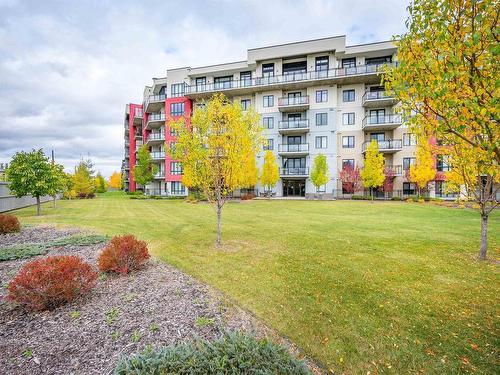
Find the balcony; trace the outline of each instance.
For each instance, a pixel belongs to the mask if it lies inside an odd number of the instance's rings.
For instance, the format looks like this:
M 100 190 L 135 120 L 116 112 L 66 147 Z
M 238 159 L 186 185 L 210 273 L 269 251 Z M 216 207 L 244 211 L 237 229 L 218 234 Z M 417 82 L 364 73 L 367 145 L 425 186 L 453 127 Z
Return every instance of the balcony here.
M 302 144 L 280 144 L 278 147 L 278 153 L 281 155 L 287 155 L 294 156 L 305 155 L 309 154 L 309 145 L 308 143 L 304 143 Z
M 279 111 L 284 112 L 291 112 L 304 111 L 309 109 L 309 95 L 297 97 L 284 97 L 278 99 L 278 107 Z
M 308 177 L 309 173 L 309 168 L 307 167 L 291 168 L 283 167 L 285 168 L 280 168 L 280 176 L 283 177 Z
M 165 125 L 165 113 L 153 113 L 149 115 L 147 120 L 146 129 L 150 129 L 159 127 Z
M 142 132 L 136 132 L 134 135 L 135 139 L 138 140 L 138 139 L 142 139 Z
M 401 115 L 396 115 L 390 114 L 392 115 L 371 116 L 367 116 L 363 119 L 362 124 L 362 129 L 365 131 L 375 131 L 379 130 L 383 131 L 388 130 L 392 130 L 402 125 L 402 119 Z
M 165 159 L 165 152 L 163 151 L 154 151 L 150 153 L 152 159 L 155 160 L 161 160 Z
M 153 177 L 155 178 L 153 179 L 158 179 L 162 180 L 165 179 L 165 174 L 163 173 L 156 173 Z
M 393 176 L 401 176 L 403 173 L 402 165 L 386 165 L 385 164 L 384 169 L 390 171 L 395 175 Z
M 295 120 L 291 120 L 279 121 L 278 125 L 278 129 L 280 133 L 284 134 L 295 133 L 301 133 L 308 132 L 309 130 L 309 120 L 307 119 L 297 119 Z
M 250 79 L 235 80 L 201 85 L 186 86 L 186 96 L 194 99 L 199 98 L 208 97 L 217 92 L 223 92 L 229 95 L 241 95 L 259 91 L 275 89 L 301 89 L 306 88 L 312 84 L 340 84 L 363 83 L 373 84 L 380 83 L 380 78 L 378 75 L 385 66 L 397 66 L 396 61 L 388 64 L 372 64 L 353 67 L 335 68 L 327 70 L 292 73 L 288 73 L 283 75 L 264 77 L 258 77 Z
M 378 107 L 391 106 L 397 103 L 398 100 L 390 94 L 384 91 L 376 91 L 372 92 L 370 91 L 366 91 L 362 98 L 362 102 L 363 106 L 368 107 Z
M 159 132 L 161 133 L 150 133 L 147 139 L 147 144 L 149 144 L 149 145 L 161 143 L 165 141 L 165 133 L 163 132 Z
M 384 153 L 394 153 L 401 150 L 402 148 L 402 140 L 400 139 L 391 139 L 393 140 L 389 140 L 377 141 L 379 149 L 379 152 Z M 365 153 L 366 151 L 367 146 L 371 143 L 371 141 L 367 141 L 363 143 L 362 148 L 362 152 Z
M 142 123 L 143 113 L 142 109 L 138 108 L 135 108 L 134 115 L 134 124 L 139 125 L 143 124 Z
M 147 100 L 145 104 L 146 112 L 150 113 L 152 112 L 156 112 L 158 111 L 165 106 L 166 95 L 164 94 L 160 94 L 156 95 L 150 95 Z

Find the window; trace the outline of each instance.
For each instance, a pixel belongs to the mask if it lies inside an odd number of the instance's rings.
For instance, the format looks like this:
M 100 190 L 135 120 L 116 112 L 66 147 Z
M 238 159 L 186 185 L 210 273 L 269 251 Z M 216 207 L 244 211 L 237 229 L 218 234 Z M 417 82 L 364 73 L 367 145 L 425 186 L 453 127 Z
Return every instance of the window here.
M 355 100 L 355 90 L 351 90 L 353 89 L 349 90 L 343 90 L 343 102 L 354 102 Z
M 354 148 L 355 146 L 355 137 L 353 136 L 343 136 L 342 139 L 342 147 L 345 148 Z
M 327 136 L 317 136 L 315 139 L 316 148 L 319 149 L 323 149 L 327 148 Z
M 349 168 L 354 169 L 355 167 L 355 160 L 353 159 L 343 159 L 342 162 L 342 169 Z
M 316 102 L 318 103 L 323 102 L 327 102 L 328 100 L 328 91 L 326 90 L 317 90 L 316 93 Z
M 273 150 L 274 148 L 274 140 L 272 139 L 267 139 L 267 145 L 266 143 L 263 147 L 264 150 Z
M 451 169 L 449 162 L 449 159 L 447 155 L 437 155 L 436 158 L 436 170 L 442 172 L 450 171 Z
M 263 125 L 265 129 L 273 129 L 274 127 L 274 118 L 272 117 L 264 117 L 263 120 Z
M 243 111 L 249 110 L 247 109 L 249 108 L 251 103 L 250 99 L 245 99 L 241 100 L 241 106 Z
M 410 169 L 410 166 L 415 164 L 416 160 L 416 158 L 414 157 L 406 157 L 408 158 L 403 158 L 403 170 L 407 171 L 408 170 Z
M 343 125 L 354 125 L 355 121 L 355 113 L 343 113 Z
M 176 97 L 183 96 L 185 92 L 185 84 L 183 83 L 179 83 L 177 84 L 172 84 L 171 87 L 171 97 Z
M 408 182 L 404 182 L 403 185 L 403 195 L 415 195 L 415 184 Z
M 381 142 L 385 141 L 385 133 L 370 133 L 370 141 L 372 140 L 376 140 L 377 142 Z
M 181 103 L 171 103 L 170 106 L 170 115 L 173 116 L 179 116 L 184 115 L 184 104 L 183 102 Z
M 273 107 L 274 105 L 274 96 L 272 95 L 266 95 L 264 96 L 263 97 L 263 107 Z
M 182 168 L 182 164 L 179 162 L 170 162 L 170 171 L 171 175 L 181 175 L 183 172 Z
M 368 65 L 378 65 L 382 64 L 389 63 L 392 61 L 392 57 L 390 56 L 386 56 L 384 57 L 366 58 L 365 60 L 365 64 Z
M 342 59 L 342 67 L 345 68 L 352 68 L 356 66 L 356 58 L 354 57 L 350 58 L 346 58 Z
M 327 125 L 328 121 L 327 117 L 327 113 L 317 113 L 316 116 L 316 125 L 318 126 L 322 126 Z
M 183 184 L 179 181 L 174 181 L 172 182 L 171 183 L 171 193 L 174 194 L 184 194 L 185 192 L 185 188 Z
M 328 73 L 329 65 L 329 60 L 328 56 L 323 56 L 319 57 L 316 57 L 315 62 L 315 71 L 318 72 L 317 75 L 319 77 L 326 77 Z
M 270 77 L 274 76 L 274 63 L 268 63 L 262 65 L 262 77 Z
M 198 77 L 197 79 L 196 77 L 195 83 L 196 87 L 196 91 L 205 91 L 206 81 L 206 77 Z
M 240 72 L 240 85 L 244 87 L 249 86 L 251 86 L 251 80 L 252 76 L 251 71 Z
M 231 88 L 233 77 L 234 76 L 225 76 L 223 77 L 215 77 L 214 80 L 214 85 L 215 89 L 224 89 Z
M 410 133 L 404 133 L 403 136 L 403 146 L 412 146 L 416 145 L 416 138 L 414 134 Z
M 169 134 L 170 132 L 170 136 L 177 136 L 178 134 L 178 133 L 174 128 L 170 127 Z
M 176 143 L 174 142 L 170 142 L 169 146 L 170 148 L 170 152 L 171 154 L 175 153 L 176 147 Z

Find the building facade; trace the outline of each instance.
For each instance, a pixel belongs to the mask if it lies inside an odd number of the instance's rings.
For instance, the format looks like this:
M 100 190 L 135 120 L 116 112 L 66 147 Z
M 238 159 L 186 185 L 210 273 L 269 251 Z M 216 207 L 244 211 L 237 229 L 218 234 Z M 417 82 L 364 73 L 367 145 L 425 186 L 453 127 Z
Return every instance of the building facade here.
M 265 150 L 271 150 L 277 158 L 280 168 L 280 180 L 274 190 L 276 196 L 304 197 L 318 192 L 310 180 L 311 169 L 315 155 L 322 154 L 327 157 L 330 180 L 319 192 L 339 196 L 343 196 L 342 183 L 339 179 L 339 171 L 345 166 L 362 167 L 366 147 L 371 140 L 376 140 L 385 159 L 386 170 L 392 171 L 393 192 L 376 191 L 379 196 L 402 196 L 415 194 L 415 186 L 408 181 L 406 172 L 415 160 L 415 139 L 396 110 L 397 100 L 381 88 L 381 72 L 384 66 L 397 64 L 396 48 L 392 42 L 384 42 L 347 46 L 345 36 L 340 36 L 247 50 L 246 61 L 194 68 L 188 67 L 167 70 L 165 78 L 153 79 L 153 85 L 145 87 L 142 104 L 127 104 L 125 119 L 125 158 L 123 164 L 127 190 L 134 191 L 140 188 L 151 195 L 184 195 L 188 192 L 182 184 L 182 167 L 179 162 L 171 159 L 165 147 L 175 147 L 175 134 L 168 129 L 168 121 L 183 116 L 188 124 L 193 110 L 216 93 L 221 92 L 231 100 L 240 102 L 244 110 L 252 107 L 260 114 L 266 143 L 258 157 L 257 164 L 261 169 Z M 159 171 L 152 183 L 144 187 L 137 187 L 130 171 L 135 164 L 135 151 L 142 142 L 147 145 Z M 437 173 L 437 181 L 431 183 L 430 196 L 444 195 L 443 174 Z M 437 170 L 445 171 L 448 167 L 442 158 L 436 162 Z M 265 187 L 255 186 L 260 194 Z

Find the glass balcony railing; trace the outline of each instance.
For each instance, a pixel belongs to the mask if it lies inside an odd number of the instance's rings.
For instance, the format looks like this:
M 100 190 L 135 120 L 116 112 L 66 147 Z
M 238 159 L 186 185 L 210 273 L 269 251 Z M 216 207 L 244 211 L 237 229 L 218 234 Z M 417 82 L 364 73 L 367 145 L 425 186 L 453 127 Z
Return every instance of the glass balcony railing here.
M 164 159 L 165 157 L 165 152 L 163 151 L 154 151 L 150 153 L 153 160 L 154 159 Z
M 309 173 L 309 168 L 307 167 L 303 167 L 293 168 L 285 167 L 280 169 L 280 174 L 283 175 L 295 176 L 300 175 L 308 175 Z
M 309 151 L 309 146 L 308 142 L 303 144 L 280 144 L 278 147 L 278 151 L 283 153 L 284 152 L 305 152 Z
M 310 96 L 306 95 L 305 96 L 287 97 L 279 98 L 278 101 L 278 107 L 286 107 L 291 106 L 308 105 L 309 103 L 309 97 Z
M 165 121 L 165 113 L 153 113 L 148 116 L 148 122 L 157 121 Z
M 289 120 L 279 121 L 278 126 L 279 130 L 296 129 L 305 129 L 309 128 L 309 120 L 307 119 L 300 119 L 296 120 Z
M 364 104 L 367 101 L 372 100 L 389 99 L 393 99 L 394 97 L 392 94 L 385 91 L 367 91 L 363 96 L 362 100 Z
M 150 133 L 148 137 L 148 140 L 165 140 L 165 133 Z
M 401 124 L 402 123 L 402 119 L 401 115 L 396 115 L 392 114 L 390 115 L 383 115 L 367 116 L 363 119 L 362 123 L 363 127 L 371 125 L 397 124 Z
M 398 150 L 402 149 L 402 140 L 400 139 L 391 139 L 389 140 L 382 140 L 377 141 L 376 139 L 378 145 L 379 151 L 385 151 Z M 364 142 L 362 146 L 362 151 L 365 152 L 367 147 L 371 142 L 371 140 Z

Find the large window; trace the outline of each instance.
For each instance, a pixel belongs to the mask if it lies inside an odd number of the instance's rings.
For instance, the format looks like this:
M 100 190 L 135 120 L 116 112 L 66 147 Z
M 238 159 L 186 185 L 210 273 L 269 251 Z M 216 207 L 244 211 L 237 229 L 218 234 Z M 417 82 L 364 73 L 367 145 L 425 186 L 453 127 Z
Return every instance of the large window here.
M 318 103 L 323 102 L 327 102 L 328 100 L 328 91 L 326 90 L 317 90 L 316 93 L 316 102 Z
M 196 91 L 204 91 L 206 88 L 206 77 L 198 77 L 197 79 L 196 77 L 195 83 L 196 87 Z
M 274 76 L 274 63 L 268 63 L 262 65 L 262 77 L 270 77 Z
M 392 57 L 390 56 L 383 56 L 385 57 L 366 58 L 365 63 L 367 65 L 378 65 L 382 64 L 389 63 L 392 61 Z
M 170 162 L 170 173 L 173 175 L 181 175 L 183 172 L 182 168 L 182 164 L 179 162 Z
M 410 133 L 404 133 L 403 136 L 403 146 L 412 146 L 416 145 L 416 138 L 414 134 Z
M 342 162 L 342 169 L 349 168 L 354 169 L 355 165 L 355 160 L 353 159 L 343 159 Z
M 171 97 L 179 97 L 184 95 L 185 91 L 185 84 L 183 83 L 179 83 L 177 84 L 172 84 L 171 87 Z
M 342 117 L 343 119 L 343 125 L 354 125 L 355 121 L 355 113 L 343 113 Z
M 416 191 L 416 189 L 415 184 L 408 182 L 404 182 L 403 185 L 403 195 L 415 195 Z
M 241 106 L 243 111 L 244 111 L 248 110 L 251 104 L 251 103 L 250 99 L 242 99 L 241 102 Z
M 252 75 L 251 71 L 240 72 L 240 85 L 244 87 L 249 86 L 251 86 L 251 81 Z
M 273 150 L 274 148 L 274 140 L 272 139 L 267 139 L 266 143 L 263 147 L 264 150 Z
M 179 181 L 173 181 L 175 182 L 171 182 L 171 193 L 175 195 L 180 195 L 185 193 L 185 188 L 183 184 Z
M 407 158 L 403 158 L 403 170 L 407 171 L 408 170 L 410 169 L 410 166 L 415 164 L 416 160 L 416 158 L 414 157 L 405 157 Z
M 323 56 L 319 57 L 316 57 L 315 62 L 315 70 L 318 77 L 326 77 L 328 74 L 329 64 L 329 60 L 328 56 Z
M 317 113 L 316 116 L 316 125 L 319 126 L 323 126 L 328 124 L 328 120 L 327 113 Z
M 263 107 L 273 107 L 274 105 L 274 96 L 272 95 L 266 95 L 264 96 L 263 97 Z
M 171 103 L 170 106 L 170 115 L 173 116 L 179 116 L 184 115 L 184 113 L 185 107 L 183 102 L 181 103 Z
M 352 68 L 356 66 L 356 58 L 354 57 L 350 58 L 346 58 L 342 59 L 342 67 L 345 68 Z
M 273 129 L 274 127 L 274 117 L 263 117 L 263 127 L 266 129 Z
M 225 76 L 221 77 L 215 77 L 214 80 L 214 85 L 215 89 L 224 89 L 231 88 L 232 80 L 233 80 L 233 76 Z
M 327 144 L 327 136 L 317 136 L 315 139 L 316 148 L 319 149 L 324 149 L 328 147 Z
M 436 170 L 442 172 L 446 172 L 451 170 L 450 164 L 449 163 L 449 159 L 447 155 L 437 155 L 436 158 Z
M 355 90 L 351 89 L 349 90 L 343 90 L 343 102 L 354 102 L 355 100 Z
M 345 148 L 354 148 L 355 146 L 355 137 L 353 136 L 343 136 L 342 139 L 342 147 Z

